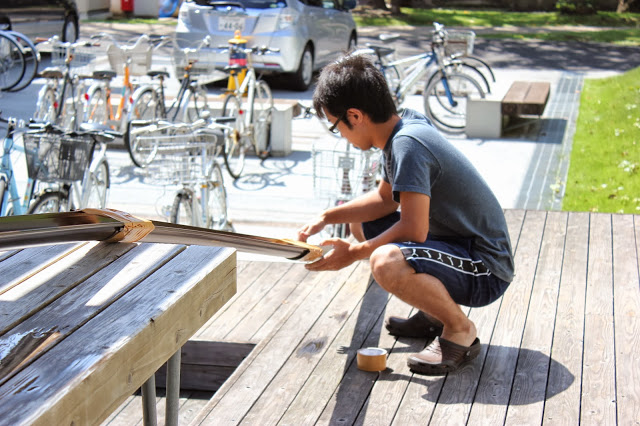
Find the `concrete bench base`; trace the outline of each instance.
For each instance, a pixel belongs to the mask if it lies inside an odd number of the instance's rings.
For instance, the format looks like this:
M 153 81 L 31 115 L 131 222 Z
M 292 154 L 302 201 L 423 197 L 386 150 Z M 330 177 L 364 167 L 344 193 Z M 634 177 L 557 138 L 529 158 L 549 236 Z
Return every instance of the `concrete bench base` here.
M 466 136 L 476 138 L 501 138 L 506 123 L 513 117 L 532 116 L 540 117 L 544 111 L 550 92 L 550 84 L 546 82 L 531 82 L 515 81 L 503 97 L 498 97 L 489 95 L 485 98 L 471 97 L 467 103 L 467 109 Z

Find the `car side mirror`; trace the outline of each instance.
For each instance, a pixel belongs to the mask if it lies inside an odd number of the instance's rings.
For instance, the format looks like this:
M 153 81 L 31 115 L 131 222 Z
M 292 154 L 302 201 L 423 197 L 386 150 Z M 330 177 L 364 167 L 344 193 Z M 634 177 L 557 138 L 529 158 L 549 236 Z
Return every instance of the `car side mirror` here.
M 344 0 L 343 3 L 343 8 L 346 10 L 351 10 L 355 8 L 357 4 L 357 0 Z

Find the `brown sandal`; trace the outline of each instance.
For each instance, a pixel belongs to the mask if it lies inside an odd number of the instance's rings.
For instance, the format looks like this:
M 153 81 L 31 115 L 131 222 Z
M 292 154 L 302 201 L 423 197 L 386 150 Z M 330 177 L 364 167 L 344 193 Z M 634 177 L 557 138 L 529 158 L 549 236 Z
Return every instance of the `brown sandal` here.
M 470 347 L 465 347 L 437 336 L 434 341 L 430 344 L 422 351 L 409 357 L 408 361 L 408 365 L 411 371 L 415 373 L 427 375 L 442 375 L 457 370 L 460 366 L 476 357 L 480 353 L 481 345 L 477 337 Z
M 419 311 L 409 318 L 402 318 L 393 316 L 389 317 L 385 326 L 389 333 L 390 334 L 399 337 L 424 337 L 432 339 L 442 334 L 443 326 L 427 317 L 422 311 Z

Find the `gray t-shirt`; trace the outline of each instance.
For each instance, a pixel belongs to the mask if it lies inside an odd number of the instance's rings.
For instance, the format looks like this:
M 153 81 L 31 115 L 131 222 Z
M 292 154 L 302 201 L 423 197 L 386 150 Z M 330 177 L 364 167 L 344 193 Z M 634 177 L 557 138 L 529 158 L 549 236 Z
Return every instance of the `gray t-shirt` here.
M 503 211 L 497 199 L 485 181 L 468 159 L 439 133 L 425 116 L 413 110 L 405 109 L 401 115 L 402 119 L 396 126 L 383 151 L 383 179 L 391 184 L 394 198 L 399 203 L 399 192 L 414 192 L 426 194 L 430 197 L 429 233 L 441 237 L 457 237 L 470 238 L 473 242 L 472 248 L 489 269 L 498 277 L 508 282 L 512 281 L 514 273 L 514 265 L 510 239 Z

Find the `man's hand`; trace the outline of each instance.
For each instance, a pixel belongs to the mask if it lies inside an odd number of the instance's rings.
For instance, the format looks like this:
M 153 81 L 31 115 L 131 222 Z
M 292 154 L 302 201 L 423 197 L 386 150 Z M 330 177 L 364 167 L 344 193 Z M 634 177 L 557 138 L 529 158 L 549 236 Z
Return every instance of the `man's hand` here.
M 307 269 L 312 271 L 339 270 L 360 259 L 355 254 L 354 245 L 345 240 L 335 238 L 334 238 L 323 241 L 319 246 L 333 246 L 333 250 L 329 252 L 321 259 L 312 263 L 305 265 Z
M 315 221 L 308 224 L 299 229 L 297 233 L 297 239 L 303 242 L 307 242 L 307 240 L 310 236 L 314 235 L 323 230 L 326 225 L 325 221 L 322 217 L 318 217 Z

